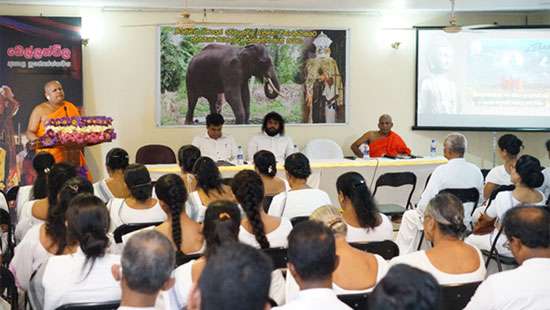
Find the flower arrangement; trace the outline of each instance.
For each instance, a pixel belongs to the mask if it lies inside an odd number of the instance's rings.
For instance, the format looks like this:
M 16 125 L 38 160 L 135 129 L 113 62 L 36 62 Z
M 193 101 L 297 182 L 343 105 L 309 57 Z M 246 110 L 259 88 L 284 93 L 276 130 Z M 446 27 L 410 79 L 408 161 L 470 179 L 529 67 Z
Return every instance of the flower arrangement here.
M 94 116 L 92 117 L 66 117 L 50 119 L 46 123 L 46 133 L 40 139 L 40 144 L 44 147 L 51 147 L 59 145 L 73 144 L 84 145 L 92 145 L 111 141 L 116 139 L 116 134 L 112 125 L 113 118 L 101 116 Z

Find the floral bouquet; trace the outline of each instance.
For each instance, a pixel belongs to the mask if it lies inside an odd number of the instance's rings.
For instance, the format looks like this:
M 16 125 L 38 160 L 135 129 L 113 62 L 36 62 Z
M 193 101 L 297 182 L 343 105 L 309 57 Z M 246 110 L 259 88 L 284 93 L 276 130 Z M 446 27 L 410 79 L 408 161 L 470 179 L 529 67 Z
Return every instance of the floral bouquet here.
M 113 118 L 101 116 L 94 116 L 90 117 L 66 117 L 50 119 L 46 122 L 46 132 L 39 140 L 41 147 L 54 147 L 60 145 L 93 145 L 111 141 L 116 138 L 116 134 L 112 125 Z

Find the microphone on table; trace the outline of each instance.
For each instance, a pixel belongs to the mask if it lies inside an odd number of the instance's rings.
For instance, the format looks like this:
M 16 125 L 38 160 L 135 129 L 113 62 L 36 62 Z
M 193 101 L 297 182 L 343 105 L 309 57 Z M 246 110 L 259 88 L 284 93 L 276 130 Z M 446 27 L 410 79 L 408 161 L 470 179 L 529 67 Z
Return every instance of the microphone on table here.
M 67 108 L 68 107 L 64 106 L 64 110 L 66 117 L 69 117 L 68 114 Z

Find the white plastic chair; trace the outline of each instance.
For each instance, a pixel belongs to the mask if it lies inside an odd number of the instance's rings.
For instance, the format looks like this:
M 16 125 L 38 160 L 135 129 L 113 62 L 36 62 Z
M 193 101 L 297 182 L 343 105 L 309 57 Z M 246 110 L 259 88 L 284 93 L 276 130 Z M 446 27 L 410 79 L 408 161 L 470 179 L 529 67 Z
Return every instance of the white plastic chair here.
M 304 149 L 303 153 L 311 160 L 336 159 L 343 159 L 344 155 L 342 150 L 340 146 L 334 141 L 329 139 L 315 139 L 308 142 Z

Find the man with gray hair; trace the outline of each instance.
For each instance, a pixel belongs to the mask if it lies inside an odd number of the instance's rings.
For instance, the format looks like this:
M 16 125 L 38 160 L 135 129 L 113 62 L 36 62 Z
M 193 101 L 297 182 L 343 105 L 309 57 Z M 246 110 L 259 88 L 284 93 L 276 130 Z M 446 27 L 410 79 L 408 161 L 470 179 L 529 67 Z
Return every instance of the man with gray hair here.
M 112 271 L 113 277 L 120 282 L 122 294 L 119 310 L 142 309 L 164 309 L 162 305 L 156 304 L 157 297 L 160 291 L 170 289 L 174 284 L 175 280 L 171 275 L 175 265 L 175 253 L 174 248 L 170 240 L 160 233 L 154 230 L 147 230 L 138 233 L 131 237 L 124 247 L 121 259 L 121 265 L 112 265 Z
M 467 147 L 467 141 L 465 136 L 459 133 L 451 133 L 446 138 L 444 142 L 444 156 L 448 159 L 448 163 L 437 167 L 433 172 L 425 189 L 421 196 L 416 209 L 406 211 L 403 216 L 396 242 L 399 247 L 401 255 L 413 252 L 418 245 L 420 234 L 423 228 L 423 215 L 428 202 L 440 192 L 445 189 L 476 188 L 480 194 L 480 202 L 483 197 L 482 193 L 483 185 L 483 177 L 479 168 L 473 164 L 466 161 L 464 157 Z M 464 222 L 468 224 L 471 222 L 471 213 L 473 206 L 464 205 L 464 213 L 465 211 Z

